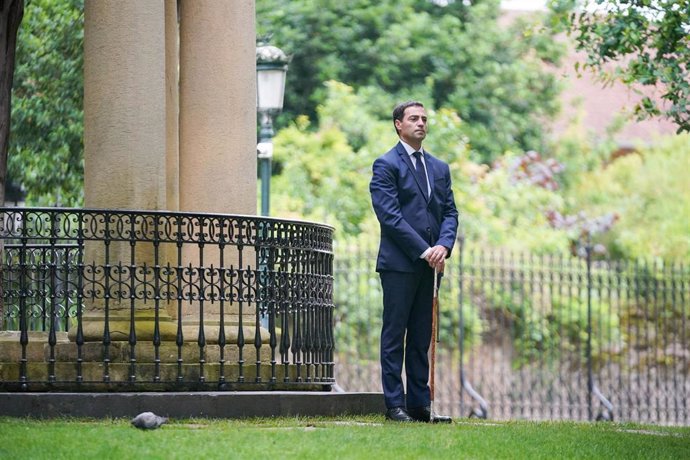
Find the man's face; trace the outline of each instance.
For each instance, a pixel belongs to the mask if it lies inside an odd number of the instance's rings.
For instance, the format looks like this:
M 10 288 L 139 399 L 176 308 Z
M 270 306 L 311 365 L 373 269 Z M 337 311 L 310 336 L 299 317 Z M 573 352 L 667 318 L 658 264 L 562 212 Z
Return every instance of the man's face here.
M 399 132 L 400 138 L 408 144 L 414 147 L 418 147 L 426 136 L 427 132 L 427 117 L 424 107 L 412 106 L 405 109 L 402 120 L 396 120 L 395 125 Z

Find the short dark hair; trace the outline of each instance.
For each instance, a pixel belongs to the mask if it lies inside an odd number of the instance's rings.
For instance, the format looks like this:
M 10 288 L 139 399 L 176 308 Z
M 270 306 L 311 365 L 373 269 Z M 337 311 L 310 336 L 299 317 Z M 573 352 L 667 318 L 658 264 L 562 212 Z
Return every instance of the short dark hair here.
M 417 101 L 407 101 L 398 104 L 393 111 L 393 122 L 395 130 L 399 135 L 399 131 L 395 125 L 395 120 L 402 120 L 404 116 L 404 113 L 407 108 L 415 106 L 424 108 L 424 106 L 421 102 Z

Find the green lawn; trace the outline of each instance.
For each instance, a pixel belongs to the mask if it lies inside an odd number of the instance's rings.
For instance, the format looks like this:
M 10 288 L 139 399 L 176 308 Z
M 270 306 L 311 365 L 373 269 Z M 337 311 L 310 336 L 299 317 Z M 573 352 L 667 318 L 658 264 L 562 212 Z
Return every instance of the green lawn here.
M 142 431 L 131 427 L 127 419 L 96 420 L 64 419 L 41 421 L 30 419 L 0 418 L 0 459 L 220 459 L 239 458 L 250 459 L 279 458 L 321 459 L 342 458 L 365 459 L 479 458 L 534 459 L 572 458 L 623 459 L 643 458 L 656 459 L 690 459 L 690 427 L 661 427 L 648 425 L 558 422 L 500 422 L 457 420 L 453 425 L 397 424 L 373 416 L 341 418 L 287 418 L 243 420 L 173 420 L 155 431 Z

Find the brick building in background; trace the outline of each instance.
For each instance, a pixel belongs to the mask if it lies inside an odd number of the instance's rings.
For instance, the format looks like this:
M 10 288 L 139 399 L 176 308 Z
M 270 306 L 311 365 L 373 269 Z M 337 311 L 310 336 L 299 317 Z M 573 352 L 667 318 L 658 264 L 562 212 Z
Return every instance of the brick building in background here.
M 576 52 L 573 46 L 568 54 L 563 58 L 559 67 L 548 67 L 565 85 L 560 97 L 561 113 L 552 123 L 552 133 L 556 138 L 574 126 L 595 139 L 604 139 L 611 128 L 619 124 L 619 128 L 612 133 L 613 140 L 624 150 L 633 148 L 636 144 L 653 142 L 656 137 L 675 133 L 678 127 L 669 120 L 663 118 L 647 119 L 638 122 L 632 113 L 634 106 L 642 97 L 632 89 L 619 82 L 605 86 L 591 70 L 577 72 L 575 65 L 578 61 L 581 67 L 586 59 L 585 53 Z M 500 24 L 506 25 L 525 15 L 543 14 L 544 10 L 528 9 L 517 2 L 505 2 Z M 644 94 L 653 95 L 650 90 Z

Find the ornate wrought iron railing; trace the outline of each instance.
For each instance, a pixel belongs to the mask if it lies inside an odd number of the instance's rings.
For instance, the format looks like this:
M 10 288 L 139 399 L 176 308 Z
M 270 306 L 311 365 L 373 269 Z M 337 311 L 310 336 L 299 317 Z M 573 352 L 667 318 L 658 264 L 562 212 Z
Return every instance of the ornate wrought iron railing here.
M 0 312 L 0 390 L 100 390 L 107 391 L 191 389 L 323 389 L 333 384 L 333 228 L 321 224 L 248 216 L 147 211 L 40 208 L 0 208 L 2 302 Z
M 448 261 L 440 290 L 440 342 L 437 348 L 436 404 L 440 412 L 457 416 L 475 416 L 499 419 L 543 419 L 608 420 L 690 425 L 690 269 L 687 264 L 663 262 L 658 260 L 635 261 L 582 258 L 566 254 L 534 254 L 468 245 L 458 241 L 452 257 Z M 376 246 L 372 244 L 364 247 L 336 247 L 335 281 L 337 382 L 345 391 L 381 391 L 378 351 L 382 301 L 379 281 L 374 269 Z

